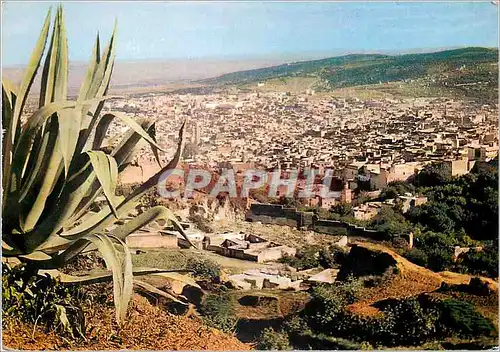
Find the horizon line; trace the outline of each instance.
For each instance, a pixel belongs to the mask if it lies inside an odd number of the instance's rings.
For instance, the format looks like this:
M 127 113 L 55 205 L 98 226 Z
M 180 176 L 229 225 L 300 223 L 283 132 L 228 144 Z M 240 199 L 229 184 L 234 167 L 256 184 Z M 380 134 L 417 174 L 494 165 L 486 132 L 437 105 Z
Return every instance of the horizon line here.
M 433 53 L 450 50 L 455 50 L 469 48 L 499 49 L 498 47 L 492 46 L 486 46 L 456 45 L 457 46 L 437 47 L 423 48 L 393 49 L 365 50 L 362 49 L 356 50 L 334 49 L 326 51 L 314 51 L 270 53 L 239 55 L 232 55 L 185 57 L 155 58 L 115 59 L 115 64 L 130 64 L 146 62 L 153 62 L 157 63 L 177 61 L 216 61 L 249 60 L 281 60 L 286 62 L 287 58 L 293 62 L 309 61 L 318 60 L 349 55 L 363 54 L 367 55 L 372 54 L 377 54 L 393 56 L 397 56 L 409 54 L 418 54 Z M 26 67 L 27 63 L 21 63 L 4 65 L 2 61 L 2 69 L 18 69 Z M 89 63 L 86 61 L 78 60 L 74 61 L 70 60 L 69 64 L 73 66 L 84 66 Z M 301 55 L 309 55 L 311 56 L 301 59 L 291 57 L 295 56 Z

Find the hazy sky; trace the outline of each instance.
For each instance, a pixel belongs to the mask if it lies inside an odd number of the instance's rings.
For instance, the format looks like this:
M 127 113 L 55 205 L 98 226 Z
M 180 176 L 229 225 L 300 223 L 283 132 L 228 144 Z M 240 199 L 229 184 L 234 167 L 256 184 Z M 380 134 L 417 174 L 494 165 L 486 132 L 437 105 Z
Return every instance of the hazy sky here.
M 64 3 L 69 41 L 70 60 L 88 61 L 97 30 L 105 40 L 111 34 L 114 18 L 118 20 L 117 60 L 123 60 L 201 57 L 280 55 L 288 53 L 380 51 L 454 47 L 459 46 L 485 46 L 496 47 L 498 42 L 498 7 L 489 2 L 477 3 L 436 3 L 416 2 L 408 3 L 400 2 L 343 2 L 305 2 L 299 3 L 267 2 L 185 2 L 181 3 L 143 2 L 68 2 Z M 7 2 L 3 4 L 2 25 L 2 57 L 4 65 L 22 64 L 27 62 L 49 6 L 55 7 L 58 3 L 40 2 Z

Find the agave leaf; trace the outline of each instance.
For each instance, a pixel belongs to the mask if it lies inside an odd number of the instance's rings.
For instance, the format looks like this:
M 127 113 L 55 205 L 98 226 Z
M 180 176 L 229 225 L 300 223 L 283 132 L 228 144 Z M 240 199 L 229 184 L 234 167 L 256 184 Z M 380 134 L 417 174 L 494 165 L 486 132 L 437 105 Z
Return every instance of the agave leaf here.
M 78 95 L 78 102 L 81 103 L 91 98 L 95 98 L 95 93 L 92 97 L 90 93 L 91 86 L 95 80 L 96 73 L 99 67 L 100 59 L 100 45 L 99 34 L 97 34 L 96 41 L 91 59 L 84 82 L 83 82 Z M 88 136 L 90 131 L 87 130 L 88 124 L 88 115 L 92 115 L 89 111 L 91 104 L 82 104 L 80 108 L 80 114 L 78 117 L 78 122 L 79 132 L 76 138 L 75 153 L 80 154 Z
M 194 279 L 188 276 L 179 274 L 178 272 L 163 272 L 159 273 L 155 273 L 151 275 L 163 277 L 171 280 L 176 281 L 192 286 L 199 288 L 201 288 L 196 282 Z
M 45 120 L 51 116 L 55 112 L 65 109 L 75 107 L 75 102 L 60 102 L 58 103 L 51 103 L 41 108 L 30 117 L 23 133 L 15 150 L 13 162 L 13 168 L 15 176 L 14 181 L 21 180 L 22 172 L 25 167 L 25 162 L 28 158 L 29 148 L 31 141 Z M 38 202 L 35 202 L 36 207 L 29 212 L 33 214 L 28 216 L 30 219 L 25 226 L 26 229 L 31 229 L 38 220 L 43 209 L 47 198 L 57 182 L 62 170 L 62 157 L 59 145 L 60 141 L 56 140 L 56 147 L 51 151 L 51 155 L 48 167 L 48 173 L 43 175 L 45 181 L 43 182 L 44 192 L 37 196 Z M 18 187 L 17 183 L 11 186 L 11 192 L 16 190 L 14 186 Z M 104 99 L 108 99 L 109 97 L 98 99 L 93 100 L 98 101 Z M 20 192 L 24 195 L 27 190 Z M 51 128 L 57 128 L 53 124 Z
M 124 281 L 120 299 L 121 301 L 121 309 L 117 309 L 116 315 L 119 322 L 124 322 L 126 318 L 126 315 L 128 304 L 132 297 L 133 291 L 133 270 L 132 259 L 130 251 L 124 242 L 119 240 L 121 246 L 118 247 L 119 251 L 123 254 L 122 260 L 123 270 L 123 279 Z M 115 304 L 116 307 L 116 301 Z
M 12 96 L 17 96 L 19 88 L 17 85 L 16 85 L 11 81 L 4 77 L 2 77 L 2 85 L 3 89 L 9 94 L 7 94 L 7 98 L 9 102 L 12 106 L 13 103 L 12 98 Z
M 94 76 L 91 82 L 88 93 L 88 97 L 98 97 L 104 95 L 105 87 L 108 85 L 111 74 L 111 67 L 114 60 L 115 53 L 116 29 L 116 21 L 115 23 L 112 34 L 98 65 Z
M 27 96 L 35 77 L 43 55 L 48 34 L 50 22 L 50 8 L 41 32 L 35 47 L 32 53 L 21 84 L 19 88 L 11 119 L 10 120 L 10 125 L 6 127 L 5 140 L 3 154 L 3 204 L 6 204 L 7 195 L 12 186 L 10 186 L 12 175 L 11 169 L 12 161 L 12 156 L 11 154 L 14 148 L 14 144 L 17 143 L 16 138 L 16 132 L 18 129 L 19 121 Z
M 139 142 L 141 141 L 141 136 L 132 129 L 129 129 L 125 134 L 118 145 L 114 148 L 111 154 L 114 156 L 119 166 L 120 167 L 126 163 L 129 159 L 133 158 L 136 150 L 137 150 Z M 153 121 L 146 119 L 142 119 L 138 122 L 142 128 L 146 130 L 152 125 Z
M 118 175 L 118 167 L 115 160 L 112 156 L 108 155 L 101 151 L 87 151 L 86 153 L 89 155 L 93 168 L 100 183 L 103 189 L 105 196 L 112 211 L 116 218 L 119 218 L 115 207 L 113 203 L 113 198 L 115 195 L 115 191 Z
M 24 255 L 19 255 L 18 257 L 26 260 L 35 261 L 45 261 L 50 260 L 53 258 L 51 256 L 41 251 L 35 251 L 31 253 Z
M 65 25 L 64 16 L 62 6 L 59 6 L 58 10 L 59 18 L 59 41 L 57 67 L 57 78 L 55 82 L 54 90 L 54 94 L 55 100 L 67 100 L 68 82 L 68 48 Z
M 162 219 L 170 221 L 174 226 L 176 230 L 180 233 L 191 246 L 195 247 L 189 239 L 187 235 L 175 216 L 172 211 L 167 208 L 163 206 L 156 206 L 149 209 L 112 231 L 112 235 L 123 240 L 130 234 L 136 231 L 151 222 Z
M 134 202 L 138 200 L 145 192 L 151 188 L 157 185 L 161 177 L 166 171 L 174 169 L 177 165 L 179 161 L 183 151 L 184 147 L 184 134 L 186 122 L 184 122 L 181 127 L 179 133 L 179 137 L 178 146 L 175 154 L 171 161 L 167 165 L 136 189 L 129 195 L 126 198 L 118 207 L 118 211 L 122 208 L 126 208 L 127 202 Z
M 61 40 L 61 29 L 60 22 L 61 18 L 59 5 L 56 11 L 56 13 L 50 44 L 46 57 L 42 73 L 40 97 L 39 100 L 39 107 L 41 107 L 55 101 L 55 87 L 57 78 L 62 79 L 62 77 L 58 77 L 57 66 L 59 63 L 59 49 L 62 45 Z
M 126 316 L 126 310 L 132 294 L 132 265 L 130 253 L 125 243 L 118 239 L 106 235 L 98 234 L 92 234 L 73 242 L 67 249 L 53 257 L 51 260 L 37 262 L 36 266 L 43 269 L 45 268 L 52 269 L 60 267 L 80 253 L 91 243 L 97 247 L 97 249 L 101 254 L 105 262 L 107 269 L 112 271 L 114 300 L 116 313 L 116 320 L 120 326 L 124 321 Z M 116 241 L 118 246 L 113 245 L 112 238 Z
M 58 115 L 59 115 L 58 123 L 59 121 L 59 145 L 61 152 L 62 157 L 64 164 L 65 176 L 67 177 L 69 172 L 70 164 L 73 159 L 73 154 L 75 150 L 80 129 L 80 125 L 79 112 L 76 109 L 72 110 L 61 111 Z
M 60 143 L 58 139 L 55 142 L 55 148 L 52 150 L 48 159 L 48 166 L 44 173 L 42 173 L 42 181 L 41 186 L 36 195 L 34 202 L 30 205 L 30 209 L 27 214 L 25 219 L 23 218 L 23 214 L 20 214 L 21 229 L 25 232 L 33 229 L 39 220 L 45 208 L 47 200 L 55 186 L 59 175 L 62 170 L 61 157 L 58 147 Z M 56 128 L 57 128 L 57 124 L 51 124 Z
M 2 126 L 5 128 L 10 125 L 12 118 L 13 110 L 13 106 L 14 102 L 12 100 L 12 95 L 8 88 L 5 87 L 4 83 L 3 81 L 2 88 Z M 8 140 L 6 139 L 4 135 L 3 134 L 2 144 L 3 150 L 5 150 L 5 146 Z
M 108 235 L 94 235 L 87 236 L 83 239 L 93 243 L 97 248 L 101 254 L 105 262 L 108 269 L 112 270 L 113 274 L 113 289 L 117 323 L 120 325 L 125 321 L 127 307 L 131 297 L 132 291 L 131 282 L 132 284 L 132 264 L 130 254 L 126 245 L 120 239 L 115 239 L 123 250 L 123 252 L 118 251 Z M 75 254 L 71 253 L 73 256 L 79 253 L 79 252 Z M 76 247 L 77 249 L 82 247 Z
M 113 276 L 113 272 L 108 270 L 104 271 L 97 271 L 87 275 L 78 276 L 74 275 L 69 275 L 62 272 L 56 269 L 43 269 L 38 271 L 40 275 L 48 275 L 53 278 L 58 280 L 62 283 L 75 284 L 92 284 L 97 283 L 108 282 L 112 280 Z M 157 274 L 161 273 L 178 272 L 188 272 L 182 269 L 178 270 L 170 270 L 163 269 L 142 267 L 140 268 L 133 268 L 133 276 L 140 276 Z
M 149 209 L 132 219 L 128 221 L 124 224 L 118 227 L 111 232 L 115 236 L 123 240 L 130 234 L 138 230 L 147 224 L 157 220 L 165 219 L 166 220 L 171 220 L 176 221 L 175 217 L 172 212 L 165 207 L 161 206 L 156 206 Z
M 112 212 L 112 211 L 108 204 L 101 209 L 97 212 L 89 211 L 87 213 L 86 209 L 81 208 L 72 218 L 68 219 L 68 223 L 71 225 L 74 225 L 75 221 L 80 220 L 80 224 L 76 226 L 69 229 L 65 229 L 62 234 L 63 237 L 70 239 L 77 239 L 72 236 L 80 236 L 82 232 L 94 226 Z M 123 196 L 118 196 L 114 195 L 113 198 L 113 203 L 118 204 L 125 199 Z
M 117 210 L 119 217 L 128 213 L 132 209 L 143 194 L 152 187 L 156 186 L 162 174 L 168 170 L 174 169 L 177 165 L 183 150 L 184 144 L 184 137 L 183 139 L 185 124 L 184 122 L 180 129 L 178 147 L 173 159 L 161 170 L 127 196 L 125 200 L 118 205 Z M 113 223 L 116 219 L 108 215 L 103 219 L 94 227 L 88 230 L 88 233 L 96 233 L 103 232 L 105 228 Z M 177 230 L 189 241 L 182 227 L 178 222 L 171 219 Z
M 106 135 L 106 133 L 111 123 L 115 116 L 111 114 L 105 114 L 100 120 L 96 128 L 95 133 L 94 139 L 92 147 L 93 150 L 96 150 L 100 148 L 104 139 Z
M 49 159 L 48 155 L 50 155 L 49 150 L 54 150 L 56 141 L 58 136 L 57 133 L 51 133 L 49 132 L 43 133 L 39 131 L 33 144 L 33 148 L 30 153 L 24 177 L 22 178 L 21 187 L 21 192 L 19 197 L 19 201 L 22 202 L 29 192 L 34 192 L 33 184 L 44 170 L 47 170 Z
M 141 142 L 141 136 L 131 129 L 127 133 L 126 137 L 122 141 L 114 150 L 112 154 L 115 158 L 119 167 L 119 172 L 124 169 L 122 168 L 124 155 L 132 156 L 135 148 L 137 148 L 137 144 Z M 90 206 L 102 189 L 94 184 L 91 191 L 91 196 L 87 197 L 83 200 L 80 203 L 75 214 L 70 217 L 67 221 L 71 223 L 77 220 L 84 215 L 84 213 Z M 127 205 L 127 207 L 122 209 L 122 214 L 126 213 L 135 207 L 137 201 L 134 201 Z M 148 128 L 153 123 L 149 120 L 145 120 L 141 122 L 141 126 Z M 115 220 L 109 219 L 104 225 L 99 228 L 98 232 L 105 230 L 105 226 L 109 225 Z M 114 118 L 110 115 L 106 119 Z M 85 234 L 92 233 L 90 231 Z M 77 236 L 83 235 L 81 234 Z
M 29 252 L 36 249 L 40 250 L 49 248 L 54 245 L 60 245 L 61 239 L 58 233 L 65 225 L 67 220 L 72 216 L 79 203 L 91 187 L 96 177 L 89 162 L 89 165 L 81 174 L 65 184 L 64 189 L 56 203 L 38 225 L 30 232 L 26 234 L 25 238 L 26 250 Z
M 51 8 L 49 10 L 41 32 L 31 56 L 25 71 L 24 76 L 19 88 L 18 98 L 15 106 L 11 128 L 14 129 L 19 121 L 29 91 L 34 80 L 42 58 L 46 43 L 49 29 Z
M 17 249 L 16 249 L 8 243 L 8 236 L 5 236 L 3 240 L 2 238 L 2 259 L 3 257 L 12 256 L 16 256 L 20 254 L 23 254 Z
M 99 34 L 97 33 L 95 45 L 94 46 L 92 55 L 86 76 L 81 86 L 78 96 L 78 101 L 83 101 L 89 99 L 88 92 L 91 84 L 95 75 L 98 66 L 100 61 L 100 43 Z
M 21 136 L 18 143 L 15 148 L 12 166 L 13 172 L 19 179 L 21 179 L 23 171 L 25 171 L 26 163 L 30 150 L 31 142 L 35 137 L 38 130 L 46 119 L 47 119 L 55 112 L 59 110 L 68 109 L 74 105 L 71 103 L 67 102 L 65 103 L 52 103 L 43 107 L 33 114 Z M 33 124 L 29 124 L 32 120 Z
M 115 45 L 116 23 L 109 42 L 99 63 L 96 63 L 95 72 L 90 83 L 87 93 L 87 98 L 99 98 L 103 97 L 107 90 L 111 77 L 115 54 Z M 80 136 L 79 134 L 76 150 L 77 154 L 81 153 L 86 145 L 89 141 L 89 136 L 94 129 L 97 123 L 99 113 L 102 108 L 102 104 L 99 104 L 95 110 L 90 107 L 94 104 L 83 104 L 84 108 L 82 110 L 85 118 L 87 115 L 86 111 L 93 110 L 90 120 L 82 117 Z M 99 87 L 104 86 L 102 90 Z
M 9 251 L 14 250 L 14 248 L 6 243 L 4 239 L 2 239 L 2 251 L 6 250 Z
M 84 148 L 88 149 L 92 146 L 92 141 L 90 137 L 91 132 L 94 131 L 100 115 L 102 109 L 104 105 L 104 101 L 102 101 L 97 104 L 97 106 L 91 114 L 92 118 L 86 130 L 84 130 L 84 137 L 82 141 Z M 114 66 L 114 57 L 113 55 L 111 64 L 109 69 L 107 69 L 106 74 L 104 78 L 105 86 L 103 94 L 99 91 L 97 95 L 98 97 L 106 95 L 108 90 L 112 71 Z
M 153 147 L 165 152 L 165 150 L 159 146 L 153 138 L 134 120 L 130 117 L 125 114 L 118 112 L 112 112 L 111 115 L 113 115 L 118 118 L 125 124 L 131 128 L 143 138 Z
M 13 165 L 17 162 L 16 166 L 19 173 L 23 170 L 26 159 L 30 149 L 30 145 L 37 132 L 44 122 L 55 113 L 62 110 L 76 107 L 75 102 L 64 101 L 66 102 L 56 102 L 45 105 L 30 116 L 26 124 L 23 129 L 23 132 L 18 142 L 15 147 Z
M 135 285 L 143 290 L 153 293 L 171 300 L 186 306 L 189 304 L 180 300 L 171 293 L 169 293 L 159 289 L 152 285 L 146 282 L 135 279 L 133 282 Z
M 156 123 L 153 123 L 151 127 L 147 130 L 147 132 L 156 144 L 157 141 L 156 136 Z M 162 168 L 162 166 L 158 151 L 153 145 L 151 145 L 152 151 L 157 162 L 159 167 Z

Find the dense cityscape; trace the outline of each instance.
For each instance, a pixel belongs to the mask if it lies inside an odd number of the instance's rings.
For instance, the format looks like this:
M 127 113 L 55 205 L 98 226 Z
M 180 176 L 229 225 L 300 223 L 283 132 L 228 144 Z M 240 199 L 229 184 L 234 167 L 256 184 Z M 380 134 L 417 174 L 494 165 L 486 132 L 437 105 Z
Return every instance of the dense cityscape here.
M 351 183 L 351 188 L 356 188 L 356 179 L 370 180 L 371 190 L 378 190 L 397 180 L 403 181 L 427 164 L 438 161 L 445 161 L 453 165 L 451 172 L 453 176 L 467 173 L 473 166 L 475 161 L 489 161 L 498 154 L 497 106 L 444 98 L 386 99 L 373 99 L 365 101 L 355 98 L 340 99 L 308 90 L 301 94 L 252 92 L 248 93 L 200 95 L 153 94 L 110 101 L 107 109 L 132 113 L 136 118 L 157 117 L 156 133 L 159 143 L 166 148 L 176 147 L 177 131 L 183 121 L 187 119 L 187 144 L 184 161 L 191 164 L 203 165 L 214 170 L 231 165 L 235 170 L 279 168 L 283 169 L 302 168 L 335 169 L 338 176 Z M 148 148 L 143 148 L 138 161 L 142 165 L 155 164 L 155 159 Z M 117 125 L 109 134 L 118 134 L 123 126 Z M 169 158 L 168 154 L 163 156 L 163 162 Z

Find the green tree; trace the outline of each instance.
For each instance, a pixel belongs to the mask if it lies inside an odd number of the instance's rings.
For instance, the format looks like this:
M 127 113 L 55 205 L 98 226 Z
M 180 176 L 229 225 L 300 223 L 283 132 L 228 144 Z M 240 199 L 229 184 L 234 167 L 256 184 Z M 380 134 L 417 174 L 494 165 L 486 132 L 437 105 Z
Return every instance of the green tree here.
M 434 186 L 438 185 L 443 184 L 451 180 L 451 167 L 446 163 L 434 163 L 427 166 L 417 174 L 414 181 L 416 186 L 423 187 Z
M 353 214 L 352 205 L 349 203 L 342 201 L 337 203 L 332 207 L 331 211 L 340 215 L 341 216 L 349 216 Z

